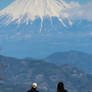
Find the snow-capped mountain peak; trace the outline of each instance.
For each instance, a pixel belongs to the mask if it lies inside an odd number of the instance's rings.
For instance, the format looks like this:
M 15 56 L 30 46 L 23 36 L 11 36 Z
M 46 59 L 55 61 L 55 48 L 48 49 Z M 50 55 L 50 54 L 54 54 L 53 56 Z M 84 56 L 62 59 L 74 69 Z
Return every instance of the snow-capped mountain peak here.
M 17 23 L 21 23 L 22 19 L 24 21 L 22 22 L 28 23 L 30 20 L 31 22 L 34 21 L 38 16 L 41 20 L 42 23 L 45 16 L 46 17 L 50 17 L 48 18 L 57 17 L 60 22 L 65 26 L 66 26 L 63 21 L 64 18 L 65 20 L 65 18 L 69 20 L 69 24 L 72 25 L 72 23 L 69 19 L 68 16 L 69 18 L 69 14 L 63 11 L 65 10 L 71 7 L 70 6 L 70 5 L 63 0 L 15 0 L 13 3 L 1 11 L 0 12 L 0 17 L 5 16 L 9 17 L 8 18 L 7 23 L 8 24 L 16 20 L 17 20 Z

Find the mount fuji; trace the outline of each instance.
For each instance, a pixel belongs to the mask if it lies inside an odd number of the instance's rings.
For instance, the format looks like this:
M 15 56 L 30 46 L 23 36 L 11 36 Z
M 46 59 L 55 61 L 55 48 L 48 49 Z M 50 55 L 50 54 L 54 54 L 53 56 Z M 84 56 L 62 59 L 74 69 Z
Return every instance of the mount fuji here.
M 71 5 L 67 3 L 63 0 L 28 0 L 30 1 L 26 0 L 15 0 L 13 3 L 6 8 L 1 11 L 0 12 L 0 18 L 6 16 L 7 22 L 6 20 L 5 24 L 9 24 L 14 21 L 16 21 L 17 24 L 21 23 L 25 23 L 28 24 L 30 22 L 31 23 L 37 19 L 38 18 L 42 19 L 41 20 L 41 26 L 42 28 L 43 20 L 45 17 L 50 18 L 50 21 L 52 21 L 52 18 L 55 17 L 58 19 L 61 24 L 65 27 L 67 25 L 62 21 L 65 19 L 67 19 L 70 26 L 71 24 L 72 26 L 72 22 L 69 18 L 69 14 L 66 12 L 65 12 L 66 10 L 71 8 Z
M 67 2 L 64 0 L 15 0 L 5 8 L 1 10 L 0 11 L 0 47 L 5 49 L 5 51 L 3 50 L 0 52 L 4 55 L 6 55 L 16 57 L 30 57 L 30 55 L 33 57 L 37 58 L 47 56 L 52 53 L 60 51 L 72 50 L 76 50 L 85 52 L 92 53 L 90 49 L 92 49 L 92 40 L 91 42 L 92 37 L 92 33 L 91 31 L 92 29 L 91 24 L 92 26 L 92 21 L 89 21 L 84 18 L 78 17 L 81 12 L 78 9 L 82 6 L 78 3 L 74 4 L 71 0 L 71 2 Z M 74 16 L 76 17 L 75 20 L 74 18 L 73 20 Z M 77 18 L 75 15 L 78 15 Z
M 47 30 L 72 30 L 72 28 L 75 28 L 76 30 L 76 23 L 78 28 L 79 25 L 79 29 L 83 24 L 83 28 L 88 22 L 88 21 L 84 19 L 85 20 L 78 19 L 78 21 L 74 20 L 73 19 L 72 17 L 76 16 L 77 17 L 76 15 L 81 15 L 79 14 L 83 11 L 79 11 L 78 13 L 78 9 L 82 9 L 81 8 L 79 3 L 75 3 L 71 1 L 70 3 L 65 1 L 66 0 L 20 0 L 22 1 L 18 0 L 16 0 L 13 2 L 5 8 L 0 11 L 0 21 L 1 27 L 3 27 L 2 24 L 6 24 L 4 26 L 6 25 L 11 26 L 13 23 L 13 25 L 16 29 L 16 25 L 19 26 L 19 25 L 23 27 L 23 25 L 29 25 L 27 26 L 26 27 L 30 26 L 30 28 L 35 29 L 32 28 L 33 26 L 38 27 L 37 28 L 36 30 L 40 29 L 39 30 L 41 31 L 45 29 Z M 75 11 L 73 10 L 74 8 L 75 10 Z M 75 12 L 76 10 L 76 14 Z M 32 27 L 31 27 L 31 25 L 32 25 Z M 44 27 L 45 25 L 45 28 Z

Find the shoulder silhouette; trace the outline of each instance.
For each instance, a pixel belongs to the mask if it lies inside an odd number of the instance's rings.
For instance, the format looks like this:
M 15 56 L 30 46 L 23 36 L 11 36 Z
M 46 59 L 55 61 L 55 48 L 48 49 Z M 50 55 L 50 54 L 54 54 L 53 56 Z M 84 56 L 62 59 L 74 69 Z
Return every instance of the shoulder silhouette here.
M 65 88 L 64 92 L 68 92 Z

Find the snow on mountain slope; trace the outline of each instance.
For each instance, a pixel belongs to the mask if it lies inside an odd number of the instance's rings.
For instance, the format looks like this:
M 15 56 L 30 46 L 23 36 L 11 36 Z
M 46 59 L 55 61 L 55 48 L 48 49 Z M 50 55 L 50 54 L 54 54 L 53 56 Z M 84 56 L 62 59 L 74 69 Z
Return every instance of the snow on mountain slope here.
M 66 26 L 64 22 L 63 23 L 63 19 L 67 19 L 70 25 L 72 25 L 72 23 L 69 18 L 69 14 L 66 12 L 65 11 L 66 9 L 70 9 L 71 7 L 71 5 L 67 3 L 63 0 L 15 0 L 13 3 L 1 11 L 0 12 L 0 17 L 7 16 L 7 20 L 6 24 L 8 24 L 14 21 L 16 21 L 16 23 L 20 23 L 22 22 L 27 24 L 30 22 L 28 21 L 33 22 L 36 18 L 40 18 L 41 20 L 41 28 L 42 26 L 42 25 L 44 17 L 49 17 L 51 19 L 53 17 L 57 17 L 58 19 L 64 27 Z

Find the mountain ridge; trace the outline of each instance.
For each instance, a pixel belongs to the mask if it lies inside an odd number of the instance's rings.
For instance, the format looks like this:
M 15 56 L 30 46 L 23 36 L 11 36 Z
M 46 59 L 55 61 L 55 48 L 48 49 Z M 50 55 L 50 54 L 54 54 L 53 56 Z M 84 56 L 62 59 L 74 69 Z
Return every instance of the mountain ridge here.
M 17 58 L 17 60 L 13 58 L 9 59 L 3 59 L 4 60 L 1 64 L 2 59 L 0 58 L 0 65 L 2 64 L 6 65 L 6 67 L 0 68 L 0 77 L 4 77 L 0 80 L 0 89 L 2 89 L 2 92 L 20 92 L 20 91 L 24 92 L 28 90 L 32 82 L 37 82 L 39 85 L 39 90 L 42 90 L 46 92 L 52 92 L 56 90 L 56 85 L 59 81 L 63 81 L 65 85 L 65 87 L 68 91 L 69 92 L 73 91 L 76 92 L 86 92 L 91 90 L 92 88 L 90 85 L 92 82 L 92 74 L 88 74 L 84 72 L 83 72 L 76 68 L 69 65 L 59 66 L 46 62 L 45 62 L 42 60 L 18 60 Z M 85 86 L 88 85 L 88 87 Z
M 64 52 L 59 52 L 52 54 L 44 59 L 48 62 L 49 62 L 53 63 L 57 65 L 69 64 L 70 65 L 77 67 L 77 68 L 86 72 L 92 72 L 91 70 L 92 60 L 92 55 L 90 54 L 85 53 L 78 51 L 68 51 Z

